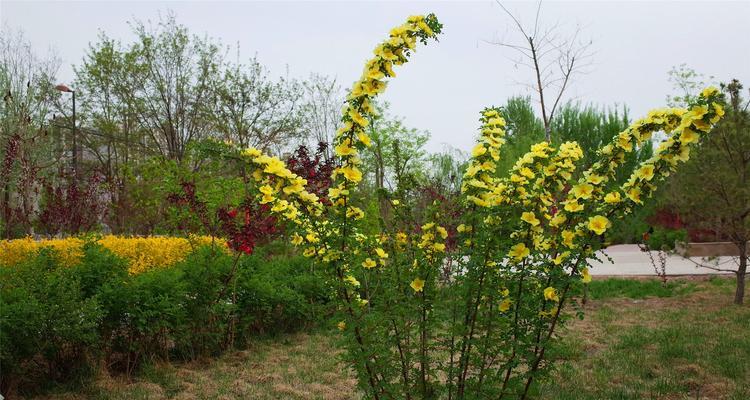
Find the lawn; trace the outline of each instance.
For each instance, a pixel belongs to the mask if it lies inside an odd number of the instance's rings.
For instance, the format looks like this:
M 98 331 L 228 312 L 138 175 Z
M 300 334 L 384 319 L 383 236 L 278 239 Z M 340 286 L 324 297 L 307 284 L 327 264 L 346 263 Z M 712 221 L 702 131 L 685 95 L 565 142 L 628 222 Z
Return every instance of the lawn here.
M 725 278 L 713 278 L 708 280 L 672 280 L 665 288 L 656 280 L 595 280 L 592 284 L 585 319 L 572 321 L 562 333 L 563 345 L 553 356 L 561 360 L 552 376 L 539 385 L 535 398 L 556 399 L 750 399 L 750 306 L 732 306 L 733 281 Z M 237 399 L 357 399 L 354 380 L 337 361 L 336 339 L 329 330 L 255 341 L 249 349 L 234 352 L 217 359 L 178 365 L 166 364 L 150 365 L 131 380 L 120 377 L 101 377 L 91 386 L 72 392 L 59 391 L 38 399 Z

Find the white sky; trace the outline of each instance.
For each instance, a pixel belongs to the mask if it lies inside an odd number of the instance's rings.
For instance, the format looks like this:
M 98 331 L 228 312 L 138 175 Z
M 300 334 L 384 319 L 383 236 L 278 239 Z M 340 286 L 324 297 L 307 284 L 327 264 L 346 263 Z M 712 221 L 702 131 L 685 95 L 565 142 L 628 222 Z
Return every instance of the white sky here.
M 80 61 L 89 43 L 95 41 L 99 30 L 126 43 L 133 39 L 126 21 L 134 19 L 154 20 L 168 9 L 175 11 L 179 23 L 186 25 L 192 33 L 207 34 L 228 44 L 240 44 L 242 59 L 255 55 L 275 74 L 281 75 L 288 69 L 291 76 L 303 78 L 313 71 L 334 76 L 347 88 L 361 73 L 363 64 L 376 44 L 387 36 L 388 31 L 411 14 L 434 12 L 445 25 L 439 42 L 419 49 L 410 63 L 396 71 L 397 76 L 383 97 L 391 103 L 393 113 L 404 117 L 408 125 L 432 132 L 430 150 L 439 150 L 446 144 L 465 150 L 470 149 L 477 123 L 478 111 L 485 106 L 502 104 L 510 95 L 527 93 L 517 82 L 530 78 L 529 70 L 514 68 L 509 50 L 484 43 L 498 37 L 517 38 L 509 20 L 494 1 L 462 2 L 177 2 L 41 2 L 0 0 L 0 21 L 12 29 L 21 28 L 39 54 L 53 48 L 62 61 L 59 77 L 61 82 L 72 81 L 72 65 Z M 649 109 L 664 106 L 666 95 L 672 93 L 667 74 L 671 67 L 683 63 L 722 82 L 736 77 L 750 87 L 750 2 L 545 2 L 542 7 L 542 20 L 547 24 L 558 22 L 571 29 L 577 24 L 584 25 L 583 37 L 591 38 L 596 52 L 591 72 L 575 81 L 568 97 L 602 105 L 627 104 L 631 110 L 631 117 L 638 117 Z M 531 21 L 537 5 L 533 2 L 506 2 L 524 21 Z

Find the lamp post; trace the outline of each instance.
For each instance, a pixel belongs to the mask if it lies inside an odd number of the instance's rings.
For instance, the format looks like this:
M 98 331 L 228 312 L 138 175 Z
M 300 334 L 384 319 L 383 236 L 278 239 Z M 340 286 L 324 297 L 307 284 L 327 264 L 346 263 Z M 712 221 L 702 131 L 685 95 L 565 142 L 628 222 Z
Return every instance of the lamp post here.
M 75 91 L 63 84 L 58 84 L 60 85 L 55 86 L 55 89 L 62 92 L 72 93 L 72 121 L 73 125 L 72 130 L 72 166 L 74 177 L 77 177 L 78 167 L 77 137 L 76 114 Z

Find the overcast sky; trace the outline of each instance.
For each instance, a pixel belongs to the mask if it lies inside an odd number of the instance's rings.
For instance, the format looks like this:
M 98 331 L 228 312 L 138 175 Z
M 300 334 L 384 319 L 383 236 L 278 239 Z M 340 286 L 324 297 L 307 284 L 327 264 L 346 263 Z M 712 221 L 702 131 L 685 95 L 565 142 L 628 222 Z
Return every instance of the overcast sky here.
M 363 64 L 376 44 L 387 36 L 388 30 L 413 14 L 434 12 L 445 25 L 439 43 L 420 48 L 410 62 L 399 70 L 384 97 L 391 103 L 393 112 L 403 117 L 409 126 L 427 130 L 432 134 L 429 149 L 438 151 L 445 144 L 465 150 L 470 148 L 477 123 L 478 111 L 485 106 L 502 104 L 510 95 L 528 93 L 518 82 L 530 79 L 530 71 L 513 65 L 509 50 L 486 43 L 498 38 L 517 39 L 510 20 L 493 1 L 462 2 L 145 2 L 25 2 L 0 0 L 0 20 L 11 29 L 21 28 L 39 54 L 53 48 L 62 61 L 59 77 L 60 82 L 72 81 L 72 64 L 78 63 L 100 30 L 126 43 L 133 39 L 127 20 L 156 20 L 160 14 L 173 9 L 179 21 L 194 33 L 207 34 L 228 44 L 239 43 L 242 59 L 255 56 L 275 74 L 284 74 L 287 68 L 292 76 L 302 78 L 313 72 L 335 76 L 346 88 L 360 76 Z M 666 95 L 673 92 L 667 74 L 673 65 L 685 64 L 722 82 L 735 77 L 750 85 L 750 2 L 601 2 L 545 2 L 542 7 L 541 23 L 548 25 L 560 22 L 567 33 L 578 24 L 584 27 L 582 37 L 593 39 L 594 63 L 589 73 L 574 82 L 568 97 L 603 105 L 626 104 L 633 118 L 652 108 L 663 106 Z M 531 22 L 536 8 L 535 2 L 505 2 L 523 21 Z

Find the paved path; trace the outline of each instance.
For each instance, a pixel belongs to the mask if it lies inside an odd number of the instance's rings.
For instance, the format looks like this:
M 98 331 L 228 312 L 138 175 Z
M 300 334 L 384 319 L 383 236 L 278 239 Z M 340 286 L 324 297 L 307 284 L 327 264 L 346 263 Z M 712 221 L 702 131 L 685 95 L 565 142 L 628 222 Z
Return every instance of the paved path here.
M 611 257 L 614 263 L 611 262 L 604 257 L 600 257 L 602 262 L 591 260 L 591 275 L 656 275 L 655 271 L 648 254 L 641 251 L 637 245 L 614 245 L 602 251 Z M 666 263 L 666 274 L 671 275 L 698 275 L 727 273 L 696 266 L 693 262 L 678 255 L 668 255 Z M 736 264 L 732 261 L 732 257 L 719 257 L 717 261 L 721 264 L 718 268 L 729 269 L 736 269 Z M 653 259 L 659 264 L 657 252 L 652 252 Z M 700 257 L 691 259 L 698 263 L 703 262 Z

